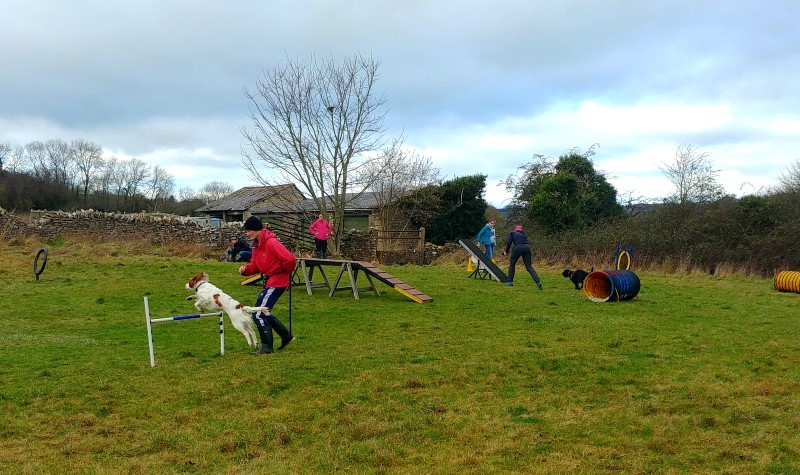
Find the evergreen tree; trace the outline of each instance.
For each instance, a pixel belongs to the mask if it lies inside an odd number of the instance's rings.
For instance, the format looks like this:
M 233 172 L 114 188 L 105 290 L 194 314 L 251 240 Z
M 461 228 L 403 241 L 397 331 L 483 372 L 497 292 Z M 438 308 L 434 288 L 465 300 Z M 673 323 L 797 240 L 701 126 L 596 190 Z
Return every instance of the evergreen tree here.
M 486 175 L 474 175 L 452 179 L 439 185 L 430 185 L 417 190 L 401 200 L 401 205 L 410 216 L 415 225 L 425 227 L 427 240 L 439 245 L 459 239 L 473 237 L 485 223 L 485 214 L 488 205 L 483 197 L 486 179 Z
M 555 162 L 541 155 L 534 155 L 534 161 L 518 168 L 519 175 L 509 177 L 506 181 L 507 189 L 513 192 L 515 197 L 512 206 L 512 219 L 534 224 L 549 232 L 587 228 L 624 214 L 623 208 L 617 201 L 617 192 L 601 172 L 596 171 L 590 158 L 594 153 L 594 147 L 582 153 L 575 149 L 563 155 Z

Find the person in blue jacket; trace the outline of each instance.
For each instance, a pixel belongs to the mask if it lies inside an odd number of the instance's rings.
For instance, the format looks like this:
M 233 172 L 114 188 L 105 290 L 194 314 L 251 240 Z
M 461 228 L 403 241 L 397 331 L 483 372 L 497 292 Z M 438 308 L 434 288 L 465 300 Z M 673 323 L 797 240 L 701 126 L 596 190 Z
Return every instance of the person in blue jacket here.
M 539 277 L 531 263 L 532 259 L 532 254 L 530 242 L 524 233 L 522 225 L 516 225 L 514 229 L 508 236 L 503 253 L 504 257 L 512 246 L 508 276 L 508 280 L 504 285 L 513 286 L 514 277 L 516 264 L 520 257 L 523 259 L 524 265 L 536 284 L 538 290 L 542 290 L 542 285 Z
M 487 257 L 491 260 L 493 255 L 496 242 L 495 219 L 489 219 L 488 223 L 481 229 L 476 238 L 478 242 L 484 246 Z

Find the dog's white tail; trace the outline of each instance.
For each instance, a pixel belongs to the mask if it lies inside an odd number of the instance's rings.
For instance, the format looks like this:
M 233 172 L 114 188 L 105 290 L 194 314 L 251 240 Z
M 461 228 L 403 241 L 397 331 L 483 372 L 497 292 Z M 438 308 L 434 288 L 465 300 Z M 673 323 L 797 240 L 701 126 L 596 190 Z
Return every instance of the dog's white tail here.
M 260 311 L 266 314 L 270 314 L 270 310 L 266 307 L 259 307 L 243 306 L 242 308 L 244 311 L 252 314 L 253 313 Z

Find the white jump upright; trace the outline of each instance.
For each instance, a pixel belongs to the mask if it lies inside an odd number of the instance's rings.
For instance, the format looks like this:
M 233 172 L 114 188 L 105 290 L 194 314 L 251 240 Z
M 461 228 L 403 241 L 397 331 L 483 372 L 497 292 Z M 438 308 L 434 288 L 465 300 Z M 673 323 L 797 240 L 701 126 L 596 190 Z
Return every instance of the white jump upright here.
M 170 317 L 151 319 L 149 309 L 148 297 L 144 295 L 144 304 L 149 347 L 150 361 L 151 367 L 155 366 L 153 339 L 152 336 L 152 324 L 173 321 L 185 320 L 205 317 L 218 316 L 219 318 L 220 349 L 221 355 L 224 355 L 224 314 L 222 311 L 218 312 L 202 314 L 183 315 Z

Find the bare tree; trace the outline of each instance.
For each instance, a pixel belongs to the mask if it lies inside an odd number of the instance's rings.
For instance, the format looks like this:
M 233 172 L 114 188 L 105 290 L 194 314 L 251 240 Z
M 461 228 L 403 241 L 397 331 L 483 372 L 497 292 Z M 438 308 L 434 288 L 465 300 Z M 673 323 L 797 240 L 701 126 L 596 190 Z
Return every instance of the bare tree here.
M 178 191 L 178 200 L 182 202 L 192 200 L 196 198 L 196 194 L 193 188 L 187 186 L 183 186 Z
M 95 176 L 103 168 L 102 147 L 85 139 L 77 139 L 72 141 L 71 145 L 71 149 L 73 156 L 73 160 L 79 176 L 83 194 L 83 207 L 87 206 L 89 187 L 92 180 Z
M 172 195 L 175 185 L 174 177 L 170 174 L 161 166 L 155 165 L 150 173 L 150 177 L 147 183 L 149 197 L 152 201 L 152 211 L 158 211 L 161 205 L 165 204 L 167 200 Z
M 128 209 L 138 210 L 141 196 L 144 187 L 150 177 L 150 171 L 148 165 L 142 159 L 132 158 L 119 164 L 121 165 L 119 172 L 120 178 L 118 182 L 124 199 L 124 203 L 128 205 L 129 200 L 133 200 L 133 207 Z
M 12 148 L 11 144 L 7 143 L 0 143 L 0 175 L 2 175 L 4 171 L 4 165 L 7 166 L 9 160 L 12 155 L 13 148 Z
M 375 90 L 380 61 L 357 54 L 338 65 L 331 59 L 318 62 L 313 58 L 307 64 L 287 58 L 286 64 L 266 73 L 256 82 L 256 92 L 252 93 L 245 88 L 244 94 L 250 102 L 250 116 L 252 129 L 242 127 L 241 131 L 253 151 L 243 150 L 243 163 L 253 179 L 265 185 L 270 184 L 266 175 L 261 172 L 262 167 L 278 175 L 273 184 L 293 183 L 313 199 L 321 213 L 328 218 L 329 202 L 337 219 L 333 219 L 335 229 L 331 246 L 334 253 L 338 252 L 344 226 L 344 210 L 348 200 L 360 195 L 367 187 L 368 183 L 353 184 L 349 181 L 370 158 L 370 154 L 379 150 L 385 145 L 383 124 L 385 96 Z
M 21 146 L 15 146 L 11 152 L 10 156 L 7 157 L 5 162 L 4 169 L 9 172 L 15 173 L 21 171 L 24 166 L 26 154 L 25 147 Z
M 718 170 L 713 169 L 707 152 L 700 152 L 690 145 L 677 145 L 675 151 L 675 155 L 673 161 L 669 163 L 664 162 L 658 167 L 676 188 L 675 194 L 670 198 L 681 204 L 692 202 L 706 202 L 716 200 L 724 196 L 724 189 L 717 181 Z
M 780 187 L 781 191 L 793 193 L 800 192 L 800 158 L 795 160 L 779 178 Z
M 230 194 L 234 191 L 232 186 L 226 182 L 218 181 L 212 181 L 201 187 L 198 193 L 198 197 L 202 200 L 204 204 L 208 204 L 217 201 Z
M 369 185 L 369 190 L 375 194 L 381 222 L 384 227 L 389 226 L 404 229 L 410 224 L 410 216 L 404 216 L 396 206 L 391 206 L 408 193 L 420 187 L 440 182 L 439 168 L 434 167 L 430 157 L 420 156 L 417 152 L 403 148 L 404 137 L 394 140 L 390 146 L 386 148 L 378 158 L 367 163 L 364 167 L 359 181 Z
M 70 145 L 60 139 L 52 139 L 45 142 L 44 146 L 46 154 L 47 167 L 50 171 L 50 175 L 56 184 L 62 185 L 66 188 L 73 185 L 74 170 Z
M 620 193 L 618 197 L 618 201 L 623 207 L 625 211 L 629 216 L 634 217 L 645 211 L 651 207 L 651 205 L 648 200 L 644 195 L 634 194 L 634 191 L 627 190 Z
M 51 173 L 48 166 L 45 144 L 39 141 L 32 141 L 25 145 L 25 160 L 28 164 L 28 168 L 34 177 L 42 179 L 51 179 Z
M 101 196 L 104 207 L 111 208 L 110 199 L 112 195 L 116 195 L 118 203 L 119 199 L 118 189 L 119 190 L 117 177 L 119 169 L 119 159 L 115 156 L 111 156 L 109 159 L 105 160 L 101 170 L 95 183 L 96 190 Z

